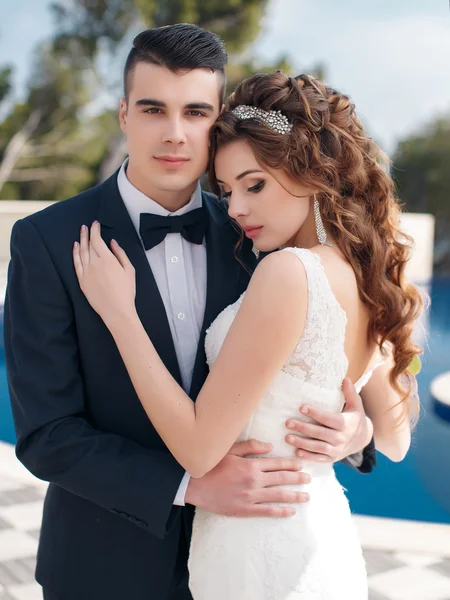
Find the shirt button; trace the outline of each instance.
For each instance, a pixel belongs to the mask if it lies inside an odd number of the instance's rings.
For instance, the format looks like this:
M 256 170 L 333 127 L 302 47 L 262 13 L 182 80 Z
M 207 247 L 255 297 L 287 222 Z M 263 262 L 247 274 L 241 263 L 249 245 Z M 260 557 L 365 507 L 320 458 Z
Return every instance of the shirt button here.
M 179 312 L 177 316 L 179 320 L 183 320 L 185 318 L 185 314 L 183 312 Z
M 178 258 L 177 256 L 173 256 L 171 259 L 172 264 L 173 263 L 177 263 L 178 262 Z

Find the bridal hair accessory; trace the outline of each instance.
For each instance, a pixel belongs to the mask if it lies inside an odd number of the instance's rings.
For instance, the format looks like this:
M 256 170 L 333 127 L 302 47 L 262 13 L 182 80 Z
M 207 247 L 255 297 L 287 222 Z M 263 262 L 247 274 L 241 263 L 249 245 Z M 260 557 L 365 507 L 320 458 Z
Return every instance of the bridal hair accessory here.
M 315 225 L 317 237 L 321 245 L 332 246 L 331 242 L 327 242 L 327 235 L 321 216 L 320 212 L 319 203 L 314 193 L 314 204 L 313 208 L 314 214 Z
M 254 106 L 240 105 L 231 111 L 241 120 L 248 119 L 258 119 L 280 134 L 285 134 L 290 132 L 293 126 L 289 121 L 288 118 L 279 111 L 267 111 Z

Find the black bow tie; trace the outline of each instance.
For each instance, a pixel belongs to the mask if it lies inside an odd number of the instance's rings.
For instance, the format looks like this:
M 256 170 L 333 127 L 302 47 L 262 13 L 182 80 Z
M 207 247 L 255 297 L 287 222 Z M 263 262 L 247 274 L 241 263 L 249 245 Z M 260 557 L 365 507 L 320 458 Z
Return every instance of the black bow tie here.
M 203 207 L 188 212 L 179 216 L 161 216 L 148 213 L 141 213 L 139 231 L 145 250 L 149 250 L 163 241 L 168 233 L 179 233 L 188 241 L 194 244 L 202 244 L 206 228 L 206 217 Z

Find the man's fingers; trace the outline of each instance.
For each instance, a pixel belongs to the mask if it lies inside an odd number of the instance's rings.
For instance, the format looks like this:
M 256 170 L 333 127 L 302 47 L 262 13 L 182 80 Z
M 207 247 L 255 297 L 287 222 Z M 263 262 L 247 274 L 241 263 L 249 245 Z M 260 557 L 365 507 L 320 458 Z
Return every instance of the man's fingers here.
M 300 471 L 303 467 L 303 463 L 296 458 L 263 458 L 261 459 L 256 459 L 258 469 L 264 472 L 289 471 Z
M 282 471 L 273 471 L 265 474 L 261 481 L 263 486 L 266 488 L 277 486 L 308 485 L 311 481 L 311 475 L 304 472 Z
M 249 517 L 261 517 L 280 518 L 284 518 L 289 517 L 295 515 L 296 511 L 295 506 L 284 505 L 280 506 L 264 504 L 254 504 L 249 507 L 241 514 L 238 516 Z
M 338 431 L 342 431 L 344 424 L 344 419 L 341 413 L 334 413 L 320 409 L 308 405 L 304 405 L 300 408 L 300 412 L 301 412 L 317 423 L 324 426 Z
M 302 491 L 296 491 L 279 488 L 265 488 L 258 491 L 256 495 L 255 495 L 257 503 L 268 502 L 292 504 L 309 502 L 309 493 Z
M 261 442 L 257 440 L 249 440 L 235 443 L 228 453 L 233 455 L 243 457 L 251 455 L 255 455 L 266 454 L 272 450 L 272 444 Z

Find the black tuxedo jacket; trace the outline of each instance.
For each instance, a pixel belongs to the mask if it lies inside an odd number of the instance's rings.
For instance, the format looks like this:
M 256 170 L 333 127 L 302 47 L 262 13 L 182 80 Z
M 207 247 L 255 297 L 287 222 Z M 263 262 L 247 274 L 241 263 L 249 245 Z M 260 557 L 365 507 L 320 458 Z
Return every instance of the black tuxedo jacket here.
M 184 472 L 155 431 L 140 404 L 111 335 L 80 290 L 72 262 L 72 245 L 79 237 L 80 225 L 100 221 L 105 242 L 114 237 L 126 252 L 136 270 L 136 302 L 138 313 L 159 355 L 174 378 L 181 383 L 175 351 L 163 303 L 143 249 L 117 188 L 117 173 L 103 184 L 15 223 L 11 239 L 11 255 L 5 309 L 5 350 L 9 385 L 17 436 L 17 456 L 34 475 L 51 483 L 45 500 L 36 576 L 39 582 L 64 600 L 166 600 L 185 574 L 193 507 L 174 507 L 173 502 Z M 217 315 L 244 292 L 256 262 L 249 240 L 245 240 L 239 263 L 233 252 L 239 236 L 219 201 L 212 194 L 202 193 L 207 217 L 207 295 L 204 321 L 197 352 L 190 394 L 194 400 L 208 375 L 204 347 L 204 332 Z M 373 454 L 368 451 L 362 470 L 370 470 Z

